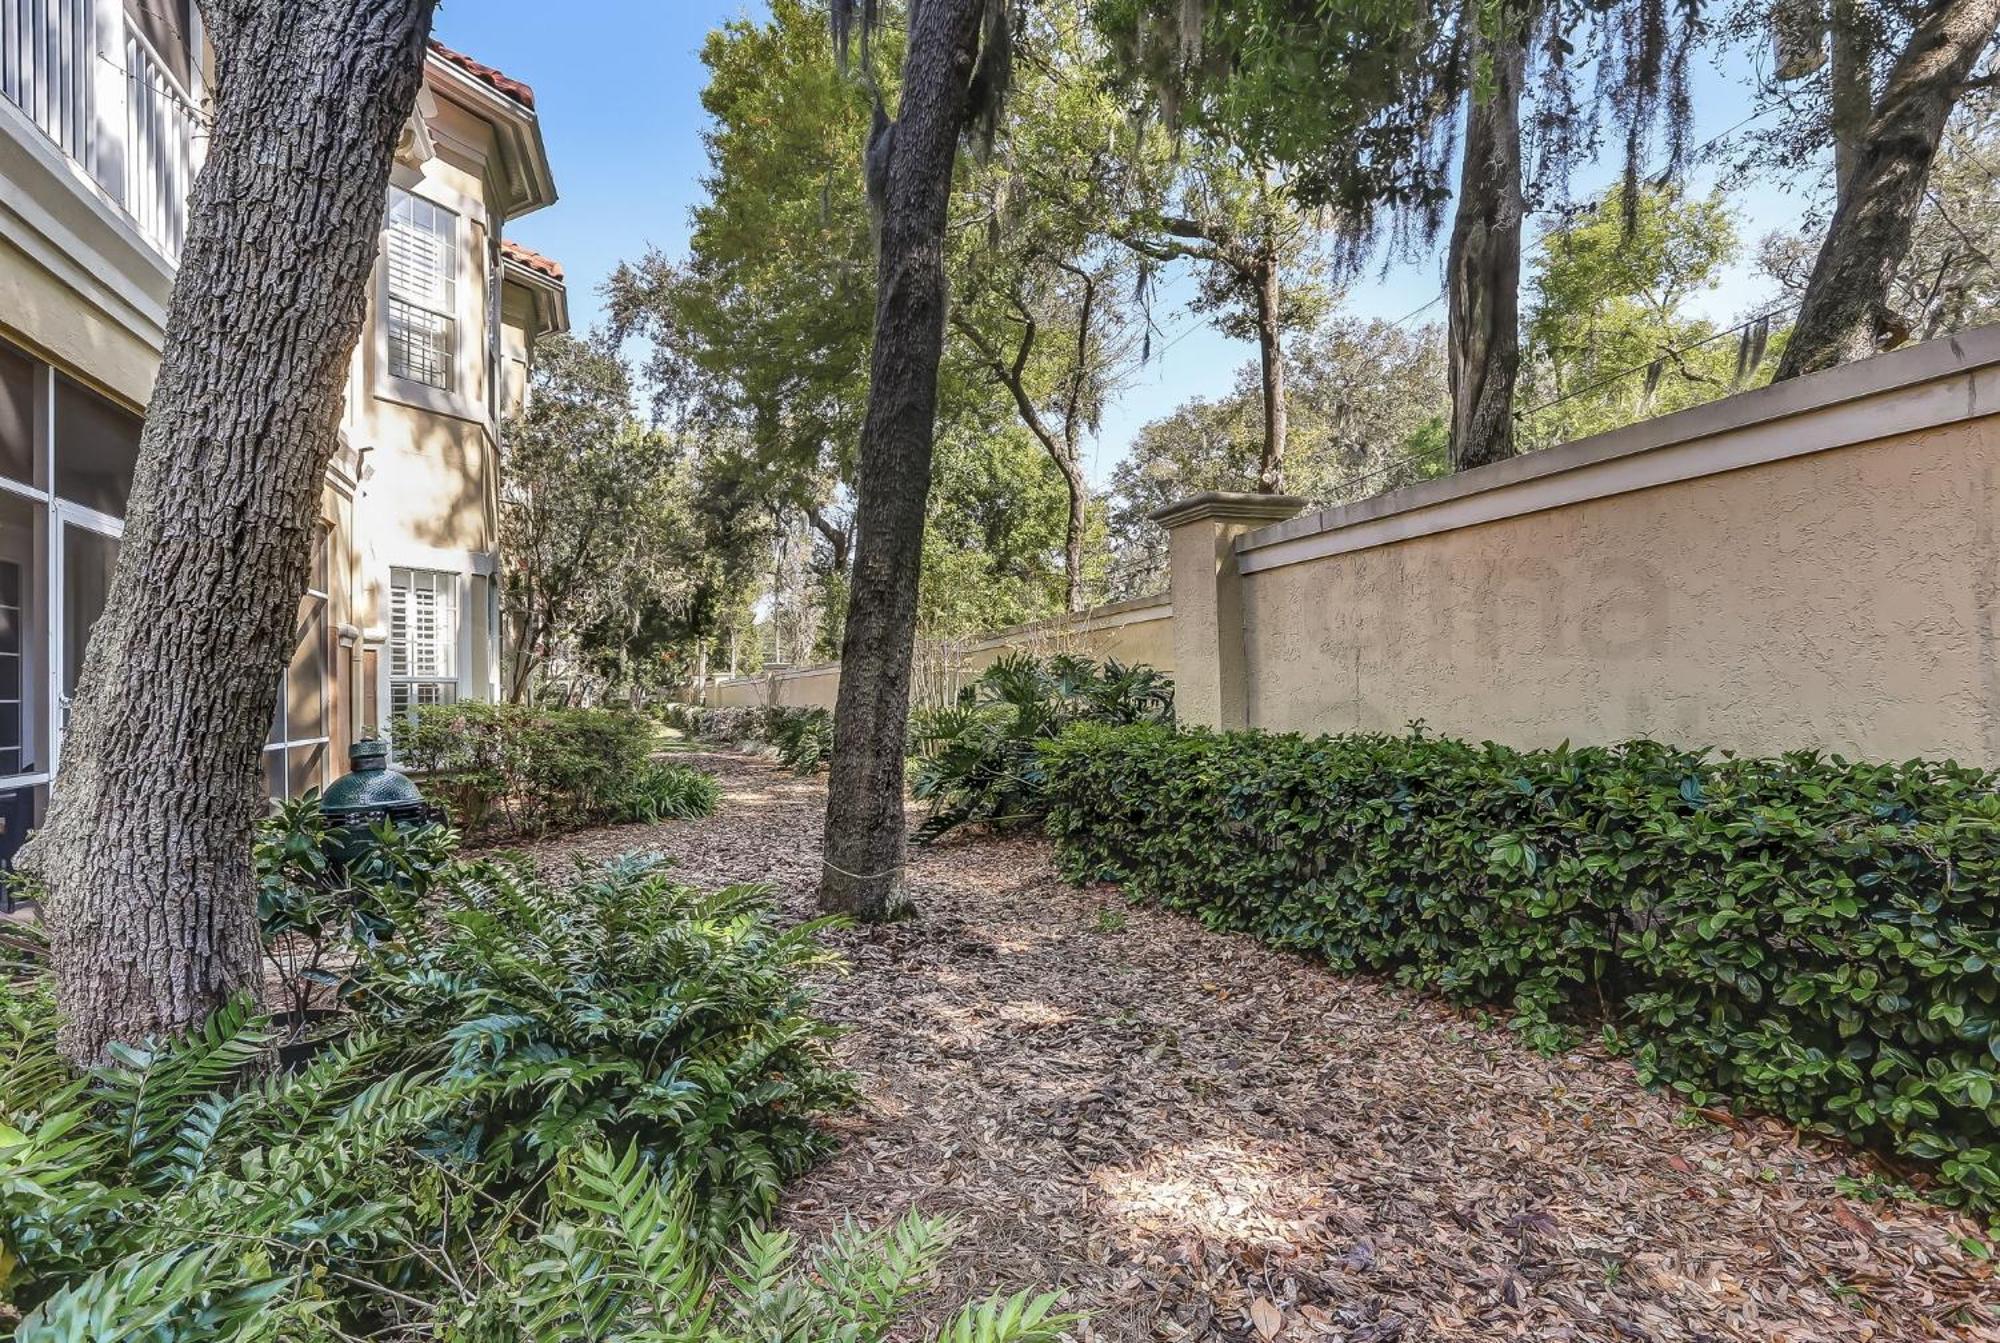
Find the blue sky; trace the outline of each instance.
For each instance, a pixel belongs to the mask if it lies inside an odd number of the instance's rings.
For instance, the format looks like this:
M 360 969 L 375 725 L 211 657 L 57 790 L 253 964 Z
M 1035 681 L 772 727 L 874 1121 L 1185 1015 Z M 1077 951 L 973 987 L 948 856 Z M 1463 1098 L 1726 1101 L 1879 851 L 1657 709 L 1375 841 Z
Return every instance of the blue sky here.
M 563 262 L 569 277 L 573 320 L 582 329 L 602 313 L 598 288 L 617 263 L 655 245 L 677 254 L 686 244 L 689 209 L 701 198 L 703 170 L 700 45 L 713 26 L 763 7 L 745 0 L 573 0 L 553 22 L 547 0 L 444 0 L 435 26 L 442 41 L 533 85 L 562 199 L 553 207 L 520 221 L 508 230 L 517 240 Z M 1165 286 L 1157 314 L 1165 335 L 1155 361 L 1139 371 L 1108 411 L 1090 455 L 1092 480 L 1101 485 L 1142 425 L 1191 397 L 1223 395 L 1254 352 L 1177 309 L 1189 288 L 1184 282 Z M 1358 315 L 1396 319 L 1439 296 L 1440 261 L 1431 257 L 1381 270 L 1379 261 L 1349 291 L 1345 307 Z M 1705 64 L 1696 72 L 1697 143 L 1744 119 L 1750 104 L 1735 61 L 1720 74 Z M 1794 224 L 1804 202 L 1775 176 L 1738 193 L 1733 201 L 1746 250 L 1768 230 Z M 1771 292 L 1745 261 L 1704 303 L 1708 316 L 1734 322 L 1764 301 Z M 1576 175 L 1579 191 L 1600 188 L 1615 178 L 1616 164 L 1606 161 Z M 1416 320 L 1442 319 L 1441 302 Z

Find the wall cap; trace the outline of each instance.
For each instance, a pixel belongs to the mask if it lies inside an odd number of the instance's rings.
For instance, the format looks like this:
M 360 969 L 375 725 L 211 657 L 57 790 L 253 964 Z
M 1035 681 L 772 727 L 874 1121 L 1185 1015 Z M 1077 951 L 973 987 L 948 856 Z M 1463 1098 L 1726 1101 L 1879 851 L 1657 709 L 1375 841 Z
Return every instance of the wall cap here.
M 1310 501 L 1298 496 L 1226 491 L 1205 491 L 1161 507 L 1148 515 L 1149 520 L 1169 529 L 1207 520 L 1276 523 L 1295 517 Z
M 1234 546 L 1241 556 L 1379 522 L 1585 470 L 1948 379 L 2000 364 L 2000 324 L 1975 328 L 1734 395 L 1624 427 L 1278 522 L 1237 538 Z M 1975 388 L 1937 423 L 1988 415 L 2000 407 L 1979 404 Z M 1866 429 L 1859 438 L 1829 438 L 1812 450 L 1825 450 L 1909 430 L 1910 425 Z M 1795 452 L 1759 453 L 1730 467 L 1751 465 Z M 1314 557 L 1302 552 L 1293 557 L 1254 564 L 1258 569 Z M 1539 500 L 1536 509 L 1574 500 Z
M 1138 615 L 1144 618 L 1163 618 L 1171 615 L 1170 593 L 1163 591 L 1101 604 L 1075 613 L 1068 613 L 971 635 L 937 640 L 938 645 L 959 654 L 982 651 L 1039 634 L 1093 633 L 1109 624 L 1139 623 L 1121 618 Z

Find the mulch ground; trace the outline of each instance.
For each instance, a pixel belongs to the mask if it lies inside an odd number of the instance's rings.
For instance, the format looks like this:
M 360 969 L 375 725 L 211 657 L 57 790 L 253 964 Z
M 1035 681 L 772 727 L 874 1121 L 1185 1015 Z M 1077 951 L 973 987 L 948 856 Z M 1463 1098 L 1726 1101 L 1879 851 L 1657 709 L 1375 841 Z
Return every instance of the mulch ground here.
M 1970 1222 L 1886 1192 L 1867 1163 L 1766 1120 L 1715 1122 L 1639 1085 L 1630 1067 L 1591 1049 L 1545 1058 L 1468 1012 L 1314 964 L 1056 879 L 1047 843 L 1032 838 L 957 842 L 914 853 L 910 885 L 922 917 L 894 927 L 834 933 L 852 972 L 825 987 L 824 1010 L 850 1028 L 842 1052 L 859 1077 L 865 1103 L 837 1123 L 842 1150 L 788 1191 L 785 1222 L 811 1234 L 852 1218 L 873 1225 L 914 1207 L 962 1222 L 929 1323 L 965 1296 L 1049 1286 L 1092 1315 L 1082 1340 L 1586 1340 L 1627 1341 L 2000 1340 L 2000 1285 Z M 542 847 L 542 859 L 664 850 L 699 884 L 768 880 L 794 915 L 811 913 L 824 788 L 758 759 L 696 754 L 726 785 L 723 809 L 708 821 L 594 831 Z

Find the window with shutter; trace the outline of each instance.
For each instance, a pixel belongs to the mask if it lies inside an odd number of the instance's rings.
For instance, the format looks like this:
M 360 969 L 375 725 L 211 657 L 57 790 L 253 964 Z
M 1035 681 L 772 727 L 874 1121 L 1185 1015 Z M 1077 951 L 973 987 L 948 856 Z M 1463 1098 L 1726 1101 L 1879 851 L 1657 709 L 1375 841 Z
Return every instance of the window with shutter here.
M 458 602 L 459 574 L 449 572 L 395 567 L 391 572 L 390 652 L 391 713 L 399 717 L 422 705 L 455 703 L 458 680 L 459 615 Z
M 390 372 L 397 377 L 451 391 L 457 346 L 457 215 L 401 189 L 392 187 L 386 238 L 386 264 L 388 277 L 387 324 Z

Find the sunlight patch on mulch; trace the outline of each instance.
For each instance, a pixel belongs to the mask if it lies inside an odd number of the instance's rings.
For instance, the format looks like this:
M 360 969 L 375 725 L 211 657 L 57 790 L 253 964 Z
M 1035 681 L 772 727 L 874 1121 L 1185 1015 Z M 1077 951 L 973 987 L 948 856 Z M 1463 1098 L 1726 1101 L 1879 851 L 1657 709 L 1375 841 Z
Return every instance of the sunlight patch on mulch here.
M 970 1294 L 1052 1285 L 1093 1316 L 1082 1339 L 1125 1340 L 1647 1340 L 1651 1342 L 2000 1339 L 2000 1289 L 1991 1266 L 1964 1247 L 1973 1225 L 1924 1203 L 1848 1196 L 1879 1183 L 1865 1162 L 1762 1119 L 1715 1124 L 1640 1086 L 1629 1066 L 1590 1047 L 1548 1059 L 1450 1006 L 1324 968 L 1055 877 L 1047 843 L 1031 838 L 954 842 L 914 853 L 910 887 L 923 916 L 888 928 L 835 932 L 852 972 L 825 986 L 825 1011 L 851 1029 L 841 1048 L 862 1082 L 863 1108 L 837 1121 L 840 1152 L 789 1190 L 784 1220 L 806 1233 L 921 1208 L 962 1222 L 935 1312 Z M 534 850 L 545 863 L 649 849 L 667 852 L 696 884 L 770 881 L 791 914 L 811 914 L 824 788 L 761 760 L 694 755 L 725 782 L 724 808 L 708 821 L 590 831 Z

